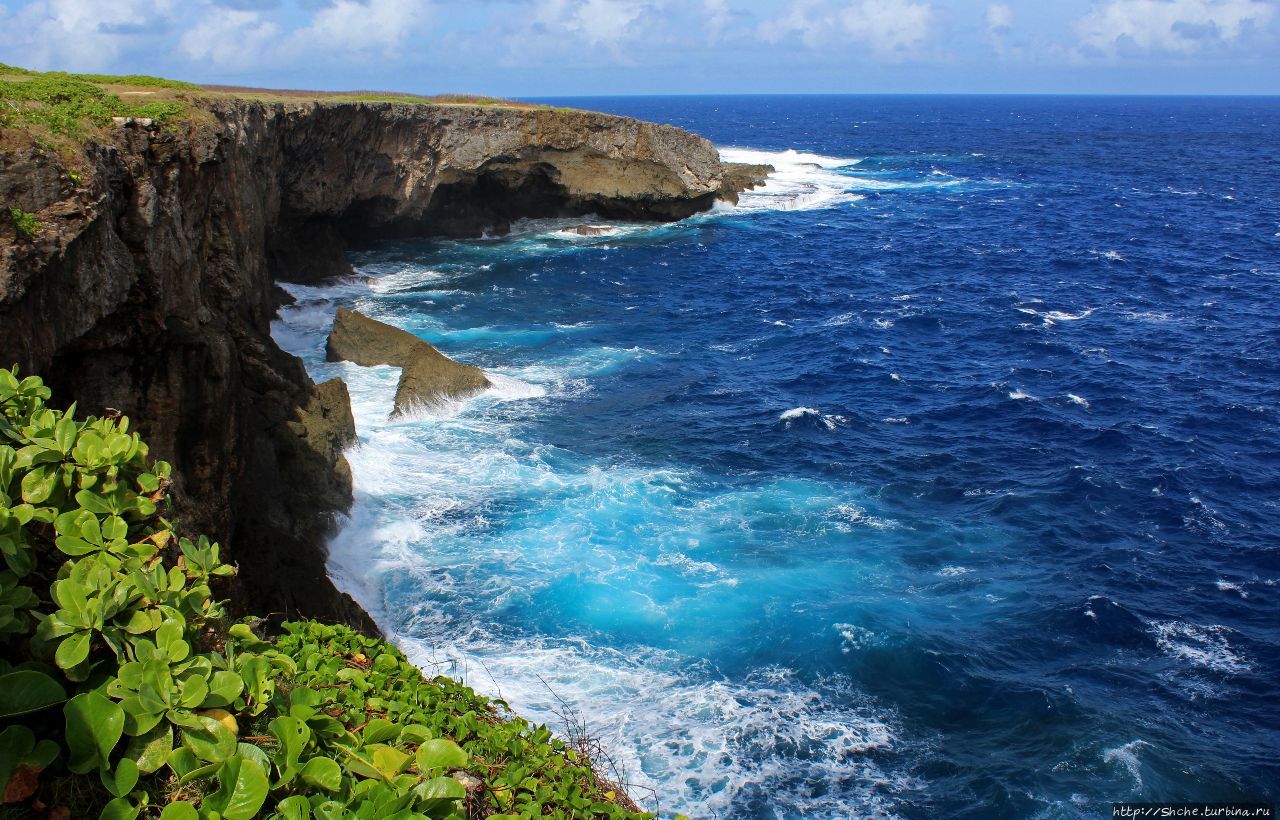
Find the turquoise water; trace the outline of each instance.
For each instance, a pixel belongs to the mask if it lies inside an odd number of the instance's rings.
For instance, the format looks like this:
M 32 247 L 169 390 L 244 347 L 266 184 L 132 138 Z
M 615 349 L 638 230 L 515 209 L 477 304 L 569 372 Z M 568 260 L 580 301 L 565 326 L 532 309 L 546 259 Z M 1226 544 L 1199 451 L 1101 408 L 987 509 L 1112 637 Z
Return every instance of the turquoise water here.
M 322 288 L 296 287 L 274 335 L 320 378 L 340 374 L 351 386 L 361 441 L 351 454 L 359 498 L 334 546 L 329 569 L 425 668 L 454 675 L 555 726 L 568 703 L 604 741 L 637 796 L 698 817 L 1109 817 L 1111 800 L 1277 798 L 1280 427 L 1277 422 L 1280 173 L 1275 148 L 1276 100 L 1168 100 L 857 98 L 641 98 L 588 104 L 689 127 L 713 138 L 730 158 L 774 162 L 780 174 L 740 204 L 669 226 L 617 224 L 608 236 L 582 237 L 563 229 L 582 220 L 524 222 L 508 238 L 385 244 L 354 255 L 360 278 Z M 348 305 L 413 332 L 492 374 L 496 387 L 485 396 L 388 421 L 398 371 L 322 362 L 334 305 Z

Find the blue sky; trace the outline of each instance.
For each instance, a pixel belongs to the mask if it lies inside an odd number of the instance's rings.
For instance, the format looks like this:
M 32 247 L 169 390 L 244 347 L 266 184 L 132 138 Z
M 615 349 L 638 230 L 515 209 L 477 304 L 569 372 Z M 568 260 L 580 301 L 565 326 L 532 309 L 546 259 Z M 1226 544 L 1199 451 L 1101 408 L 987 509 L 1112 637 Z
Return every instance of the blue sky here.
M 0 61 L 34 68 L 158 74 L 201 82 L 303 88 L 470 92 L 514 96 L 659 93 L 850 92 L 1280 93 L 1280 0 L 710 0 L 0 0 Z

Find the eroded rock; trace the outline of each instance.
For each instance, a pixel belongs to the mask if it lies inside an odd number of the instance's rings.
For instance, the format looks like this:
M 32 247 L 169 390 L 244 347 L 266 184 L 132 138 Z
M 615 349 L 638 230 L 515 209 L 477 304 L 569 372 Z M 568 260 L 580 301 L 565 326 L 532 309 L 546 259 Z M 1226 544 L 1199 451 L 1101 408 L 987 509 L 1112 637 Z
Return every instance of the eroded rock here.
M 479 368 L 457 362 L 443 355 L 432 345 L 408 332 L 344 308 L 338 308 L 326 348 L 329 361 L 349 361 L 362 366 L 389 365 L 403 369 L 395 398 L 393 415 L 403 414 L 418 406 L 434 404 L 451 399 L 468 397 L 489 388 L 491 383 Z

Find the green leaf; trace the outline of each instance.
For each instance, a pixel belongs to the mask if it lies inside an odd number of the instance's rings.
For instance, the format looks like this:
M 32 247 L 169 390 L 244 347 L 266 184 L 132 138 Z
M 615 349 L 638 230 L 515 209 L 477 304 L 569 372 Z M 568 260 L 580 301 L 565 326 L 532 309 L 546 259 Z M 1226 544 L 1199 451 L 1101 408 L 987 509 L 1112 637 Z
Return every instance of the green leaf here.
M 413 760 L 413 756 L 408 753 L 384 744 L 374 744 L 365 748 L 373 753 L 371 757 L 374 766 L 389 779 L 402 772 L 409 764 Z
M 73 413 L 69 413 L 55 426 L 54 437 L 58 449 L 65 455 L 70 453 L 73 448 L 78 432 L 78 427 L 72 417 Z
M 451 801 L 466 798 L 466 788 L 454 778 L 442 776 L 423 782 L 413 790 L 421 800 L 440 800 Z
M 433 739 L 425 742 L 419 747 L 416 756 L 417 767 L 420 774 L 424 774 L 430 770 L 459 768 L 466 765 L 468 758 L 468 754 L 452 741 L 445 739 Z
M 73 634 L 60 643 L 55 653 L 55 661 L 60 668 L 69 670 L 81 663 L 87 658 L 89 652 L 92 633 L 88 631 L 81 631 Z
M 274 719 L 268 724 L 268 731 L 279 741 L 285 767 L 291 767 L 296 765 L 311 736 L 311 731 L 303 721 L 289 716 L 282 716 Z
M 231 757 L 223 763 L 218 773 L 219 789 L 202 801 L 202 807 L 207 810 L 219 812 L 225 820 L 250 820 L 255 817 L 266 799 L 269 789 L 269 781 L 266 773 L 257 763 L 238 757 Z
M 98 771 L 103 784 L 114 796 L 122 798 L 128 795 L 137 783 L 140 773 L 138 765 L 132 759 L 125 757 L 116 763 L 114 769 L 110 769 L 105 766 Z
M 309 802 L 304 796 L 294 795 L 279 802 L 275 807 L 278 814 L 287 820 L 308 820 L 311 816 L 311 807 Z
M 150 774 L 160 769 L 165 763 L 173 749 L 173 728 L 166 722 L 161 722 L 146 733 L 130 739 L 125 755 L 136 762 L 141 772 Z
M 95 691 L 79 694 L 66 703 L 64 710 L 66 722 L 66 738 L 70 753 L 69 768 L 75 773 L 84 774 L 105 763 L 122 735 L 125 720 L 124 713 L 119 705 Z
M 235 754 L 237 743 L 236 736 L 223 724 L 211 717 L 201 715 L 195 717 L 200 729 L 182 729 L 183 744 L 201 759 L 211 762 L 223 762 Z
M 126 797 L 118 797 L 107 803 L 100 815 L 98 820 L 135 820 L 142 809 Z
M 304 782 L 327 791 L 336 791 L 341 787 L 342 773 L 340 765 L 335 761 L 326 757 L 316 757 L 308 760 L 301 770 L 301 776 Z
M 378 717 L 369 721 L 364 728 L 362 734 L 363 739 L 366 744 L 379 743 L 397 738 L 400 733 L 400 728 L 390 721 Z
M 20 670 L 0 676 L 0 718 L 6 718 L 38 711 L 66 701 L 66 693 L 61 684 L 50 676 L 36 670 Z
M 32 504 L 42 504 L 52 495 L 58 476 L 58 470 L 48 465 L 42 465 L 33 469 L 24 476 L 21 485 L 22 498 L 26 502 Z
M 75 495 L 76 502 L 83 508 L 95 514 L 102 515 L 111 515 L 116 511 L 114 505 L 105 497 L 90 490 L 85 489 L 78 491 Z
M 204 708 L 228 706 L 240 695 L 244 688 L 244 682 L 240 675 L 229 671 L 216 671 L 210 678 L 208 695 L 202 705 Z
M 98 546 L 89 543 L 82 538 L 69 536 L 58 536 L 55 540 L 55 544 L 59 550 L 65 554 L 75 557 L 86 555 L 99 550 Z
M 34 749 L 36 743 L 34 734 L 28 727 L 19 725 L 12 725 L 0 732 L 0 795 L 2 795 L 13 772 Z M 0 369 L 0 374 L 6 372 Z
M 165 807 L 160 816 L 160 820 L 199 820 L 199 814 L 192 803 L 185 801 L 178 801 L 169 804 Z

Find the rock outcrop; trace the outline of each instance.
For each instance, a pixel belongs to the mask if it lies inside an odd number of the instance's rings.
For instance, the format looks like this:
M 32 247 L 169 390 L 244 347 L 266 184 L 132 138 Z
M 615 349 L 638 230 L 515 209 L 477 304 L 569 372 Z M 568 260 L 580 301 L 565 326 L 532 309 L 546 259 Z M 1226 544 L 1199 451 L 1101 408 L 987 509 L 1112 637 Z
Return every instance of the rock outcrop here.
M 738 194 L 746 190 L 750 190 L 764 184 L 770 174 L 774 173 L 775 169 L 772 165 L 762 164 L 725 163 L 722 177 L 721 198 L 737 205 L 738 199 Z
M 343 384 L 314 385 L 299 360 L 277 348 L 269 326 L 279 301 L 278 278 L 305 280 L 351 271 L 342 250 L 352 241 L 411 235 L 477 235 L 525 216 L 579 216 L 672 219 L 706 208 L 737 185 L 708 142 L 674 128 L 584 112 L 375 103 L 284 104 L 222 98 L 201 103 L 204 112 L 177 130 L 134 121 L 114 127 L 109 139 L 85 146 L 79 156 L 63 155 L 6 131 L 0 155 L 0 362 L 42 374 L 58 396 L 77 399 L 84 413 L 120 409 L 176 472 L 179 526 L 217 538 L 241 571 L 232 597 L 258 611 L 341 620 L 372 631 L 368 616 L 334 588 L 324 572 L 324 544 L 336 515 L 350 507 L 351 475 L 341 451 L 355 436 Z M 41 226 L 33 239 L 19 231 L 9 208 L 34 213 Z
M 372 319 L 354 311 L 338 308 L 326 348 L 329 361 L 349 361 L 362 366 L 390 365 L 402 369 L 394 402 L 393 415 L 403 414 L 418 406 L 428 406 L 445 400 L 469 397 L 492 386 L 481 369 L 454 361 L 440 353 L 434 346 L 406 331 Z

